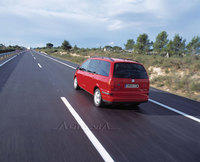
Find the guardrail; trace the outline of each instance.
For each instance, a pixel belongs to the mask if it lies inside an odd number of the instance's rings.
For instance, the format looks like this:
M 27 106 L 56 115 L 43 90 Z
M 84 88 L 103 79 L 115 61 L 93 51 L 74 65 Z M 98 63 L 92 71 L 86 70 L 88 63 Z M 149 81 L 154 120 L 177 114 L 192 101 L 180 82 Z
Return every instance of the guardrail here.
M 5 59 L 13 56 L 19 53 L 20 52 L 14 51 L 10 52 L 8 52 L 0 54 L 0 61 L 4 60 Z

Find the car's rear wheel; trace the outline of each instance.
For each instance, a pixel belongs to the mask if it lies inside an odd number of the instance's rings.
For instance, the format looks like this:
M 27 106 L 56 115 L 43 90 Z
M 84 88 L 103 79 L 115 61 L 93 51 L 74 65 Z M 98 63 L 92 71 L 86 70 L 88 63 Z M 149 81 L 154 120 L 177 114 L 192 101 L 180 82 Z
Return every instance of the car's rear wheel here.
M 141 104 L 139 103 L 133 103 L 133 106 L 139 106 Z
M 104 105 L 104 102 L 103 102 L 100 90 L 97 88 L 94 93 L 94 102 L 95 106 L 100 107 Z
M 78 84 L 77 79 L 77 78 L 75 76 L 73 85 L 75 90 L 81 89 L 80 88 Z

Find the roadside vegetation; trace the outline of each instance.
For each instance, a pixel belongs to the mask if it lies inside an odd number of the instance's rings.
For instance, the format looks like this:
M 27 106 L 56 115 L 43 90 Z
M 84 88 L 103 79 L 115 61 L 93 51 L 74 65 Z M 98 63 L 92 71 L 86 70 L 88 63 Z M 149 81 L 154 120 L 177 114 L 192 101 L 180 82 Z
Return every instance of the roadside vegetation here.
M 16 54 L 17 53 L 13 52 L 12 54 L 9 53 L 9 55 L 7 52 L 10 52 L 20 50 L 24 49 L 25 48 L 15 45 L 17 46 L 6 46 L 2 44 L 0 44 L 0 63 L 1 61 L 9 58 Z M 8 54 L 4 55 L 1 55 L 2 53 L 6 53 Z
M 180 36 L 176 34 L 172 40 L 168 40 L 168 34 L 164 31 L 157 35 L 155 42 L 150 41 L 147 34 L 142 34 L 138 36 L 136 42 L 132 39 L 127 40 L 125 46 L 125 50 L 117 46 L 108 46 L 96 48 L 79 48 L 75 45 L 73 48 L 68 41 L 64 41 L 60 47 L 53 47 L 53 43 L 51 47 L 47 43 L 46 47 L 38 48 L 36 50 L 43 52 L 56 57 L 76 63 L 80 64 L 86 59 L 93 56 L 102 56 L 109 57 L 122 58 L 136 60 L 140 62 L 144 65 L 148 72 L 151 86 L 166 91 L 186 97 L 195 100 L 200 101 L 200 37 L 196 36 L 187 44 L 185 39 Z
M 24 48 L 17 45 L 13 46 L 9 45 L 11 46 L 6 46 L 2 44 L 0 44 L 0 55 L 2 53 L 11 52 L 17 50 L 21 50 Z

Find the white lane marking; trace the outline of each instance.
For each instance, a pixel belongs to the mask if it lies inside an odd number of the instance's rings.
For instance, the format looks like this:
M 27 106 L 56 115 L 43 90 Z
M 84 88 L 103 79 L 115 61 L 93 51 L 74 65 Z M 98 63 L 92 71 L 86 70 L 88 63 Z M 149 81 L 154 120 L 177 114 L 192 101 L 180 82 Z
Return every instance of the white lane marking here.
M 61 99 L 65 105 L 71 113 L 82 129 L 88 138 L 94 146 L 104 160 L 104 161 L 109 162 L 114 162 L 114 160 L 112 158 L 102 145 L 94 135 L 88 127 L 84 122 L 82 119 L 70 104 L 65 97 L 61 97 Z
M 18 55 L 14 55 L 14 56 L 7 60 L 1 64 L 0 63 L 0 68 L 2 66 L 16 57 Z
M 200 122 L 200 119 L 193 116 L 187 114 L 178 110 L 176 110 L 176 109 L 163 104 L 151 99 L 149 99 L 149 101 L 161 106 L 170 110 L 184 116 L 185 117 L 186 117 L 195 121 Z M 51 59 L 65 65 L 71 68 L 76 69 L 76 68 L 64 63 L 62 63 L 62 62 L 52 58 L 44 55 L 42 54 L 40 54 Z
M 39 68 L 42 68 L 42 66 L 38 63 Z
M 36 60 L 35 56 L 34 58 L 33 56 L 34 60 Z
M 43 54 L 39 54 L 42 55 L 43 55 L 43 56 L 53 60 L 64 65 L 69 67 L 73 69 L 77 69 L 76 68 L 72 66 L 62 62 L 50 57 Z
M 200 123 L 200 119 L 193 116 L 187 114 L 178 110 L 176 110 L 176 109 L 163 104 L 151 99 L 149 99 L 149 101 L 161 106 L 172 111 L 184 116 L 185 117 L 191 119 Z

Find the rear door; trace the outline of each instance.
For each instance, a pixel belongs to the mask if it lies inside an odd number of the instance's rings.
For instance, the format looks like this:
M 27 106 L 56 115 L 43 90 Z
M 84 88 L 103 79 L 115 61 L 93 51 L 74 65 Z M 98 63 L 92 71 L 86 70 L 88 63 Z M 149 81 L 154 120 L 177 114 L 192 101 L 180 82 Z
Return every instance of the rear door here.
M 93 59 L 91 59 L 91 60 L 88 67 L 87 71 L 88 73 L 86 75 L 86 81 L 87 91 L 93 94 L 93 88 L 94 88 L 96 84 L 96 80 L 95 78 L 96 74 L 98 74 L 98 72 L 97 72 L 99 67 L 98 64 L 99 66 L 99 60 Z
M 97 86 L 99 87 L 101 91 L 103 91 L 101 90 L 107 91 L 109 84 L 108 86 L 109 81 L 110 65 L 110 63 L 106 61 L 97 59 L 91 59 L 91 60 L 88 67 L 88 73 L 86 75 L 86 86 L 88 91 L 93 94 L 94 87 Z
M 119 62 L 121 63 L 115 63 L 114 65 L 113 76 L 114 86 L 114 90 L 122 92 L 135 92 L 140 91 L 140 92 L 149 90 L 149 81 L 147 73 L 145 69 L 141 64 L 133 63 Z
M 99 60 L 99 64 L 97 72 L 99 74 L 95 76 L 95 78 L 98 84 L 100 89 L 101 89 L 102 95 L 103 97 L 104 95 L 104 94 L 109 92 L 110 88 L 109 79 L 111 63 L 107 61 L 101 60 Z

